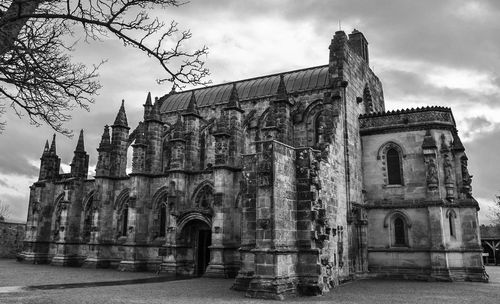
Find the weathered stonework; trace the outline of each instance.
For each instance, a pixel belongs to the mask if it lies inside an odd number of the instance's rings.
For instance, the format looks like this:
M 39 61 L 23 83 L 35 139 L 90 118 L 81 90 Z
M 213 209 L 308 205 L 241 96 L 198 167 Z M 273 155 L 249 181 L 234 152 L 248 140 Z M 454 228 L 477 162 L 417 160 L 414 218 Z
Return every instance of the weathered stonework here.
M 18 259 L 41 263 L 95 267 L 113 267 L 128 271 L 149 270 L 184 275 L 235 278 L 233 289 L 244 291 L 250 297 L 279 299 L 297 295 L 318 295 L 328 291 L 344 281 L 370 275 L 409 277 L 443 280 L 484 280 L 478 234 L 477 202 L 473 200 L 465 150 L 458 136 L 451 110 L 439 107 L 386 112 L 381 82 L 369 67 L 367 41 L 358 30 L 349 35 L 339 30 L 332 39 L 328 65 L 321 66 L 182 92 L 171 92 L 153 102 L 149 93 L 144 104 L 144 120 L 133 130 L 129 128 L 123 103 L 110 130 L 106 126 L 101 140 L 95 178 L 87 179 L 88 160 L 81 133 L 70 174 L 59 174 L 59 161 L 54 142 L 44 148 L 39 180 L 31 187 L 28 223 L 24 249 Z M 132 147 L 132 171 L 127 175 L 127 150 Z
M 23 248 L 23 241 L 26 230 L 26 224 L 8 222 L 0 217 L 0 258 L 14 258 Z

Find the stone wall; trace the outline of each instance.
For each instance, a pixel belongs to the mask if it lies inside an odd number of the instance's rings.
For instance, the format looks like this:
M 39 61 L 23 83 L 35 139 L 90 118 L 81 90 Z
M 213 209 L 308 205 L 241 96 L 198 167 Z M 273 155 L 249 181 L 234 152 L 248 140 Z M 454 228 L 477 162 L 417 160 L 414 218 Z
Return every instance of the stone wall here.
M 21 252 L 23 247 L 24 233 L 25 235 L 26 224 L 7 222 L 0 219 L 0 258 L 15 258 L 17 254 Z
M 384 276 L 439 280 L 465 280 L 482 281 L 486 280 L 482 266 L 478 224 L 477 217 L 478 204 L 471 195 L 470 179 L 464 148 L 455 130 L 453 117 L 449 109 L 437 107 L 424 108 L 363 115 L 360 119 L 363 149 L 363 162 L 368 218 L 368 249 L 369 269 L 374 274 Z M 390 149 L 398 152 L 400 164 L 401 182 L 397 184 L 390 184 L 389 179 L 388 161 L 386 153 Z M 404 237 L 399 231 L 399 239 L 404 239 L 404 243 L 396 241 L 397 228 L 395 222 L 399 217 L 404 223 Z

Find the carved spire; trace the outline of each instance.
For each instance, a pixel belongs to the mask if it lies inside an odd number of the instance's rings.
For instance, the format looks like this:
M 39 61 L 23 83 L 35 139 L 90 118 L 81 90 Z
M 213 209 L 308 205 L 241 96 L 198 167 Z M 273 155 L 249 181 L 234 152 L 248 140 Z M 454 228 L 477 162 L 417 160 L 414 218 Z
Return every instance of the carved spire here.
M 80 132 L 79 138 L 77 144 L 75 152 L 85 152 L 84 145 L 84 143 L 83 128 Z
M 221 114 L 216 123 L 215 126 L 214 134 L 215 136 L 220 135 L 224 135 L 228 136 L 230 135 L 229 128 L 229 120 L 224 110 L 221 110 Z
M 276 94 L 273 99 L 276 102 L 286 102 L 290 104 L 292 104 L 291 103 L 288 97 L 288 93 L 286 87 L 285 81 L 284 80 L 284 76 L 285 75 L 281 74 Z
M 43 156 L 44 156 L 48 154 L 49 152 L 49 144 L 47 139 L 45 145 L 42 155 Z
M 49 153 L 55 155 L 56 153 L 56 144 L 55 137 L 56 139 L 56 134 L 54 134 L 53 137 L 52 142 L 51 144 Z
M 183 115 L 192 115 L 199 116 L 199 111 L 198 111 L 196 98 L 193 90 L 186 110 L 185 111 Z
M 110 139 L 109 126 L 107 125 L 105 125 L 103 134 L 101 138 L 101 143 L 100 141 L 99 149 L 105 148 L 106 147 L 110 145 Z
M 151 111 L 153 107 L 152 103 L 151 94 L 149 91 L 148 93 L 145 104 L 143 105 L 144 109 L 144 120 L 145 120 L 149 119 Z
M 426 134 L 425 134 L 422 146 L 423 149 L 433 149 L 437 148 L 437 145 L 435 140 L 432 136 L 430 132 L 430 130 L 426 130 Z
M 139 122 L 139 124 L 137 130 L 137 135 L 135 141 L 135 145 L 141 145 L 146 146 L 145 131 L 145 127 L 143 122 Z
M 88 167 L 89 157 L 84 149 L 84 143 L 83 130 L 81 130 L 76 148 L 74 152 L 74 156 L 72 161 L 70 165 L 71 165 L 71 172 L 72 176 L 86 178 L 88 173 Z
M 121 106 L 119 110 L 115 120 L 113 126 L 118 126 L 127 127 L 128 129 L 128 124 L 124 106 L 124 100 L 122 100 Z
M 227 110 L 234 109 L 238 111 L 243 112 L 243 111 L 241 108 L 239 99 L 238 92 L 236 85 L 236 83 L 233 83 L 233 84 L 230 95 L 229 100 L 225 108 Z
M 147 97 L 146 101 L 145 106 L 152 106 L 152 101 L 151 94 L 149 91 Z
M 154 104 L 151 110 L 150 117 L 149 116 L 148 120 L 154 120 L 160 122 L 161 122 L 160 109 L 159 111 L 160 104 L 158 101 L 158 99 L 156 99 Z
M 288 97 L 288 95 L 286 87 L 284 80 L 284 76 L 282 73 L 280 76 L 280 81 L 278 86 L 277 93 L 278 97 L 283 98 L 283 99 Z
M 184 131 L 184 127 L 181 115 L 179 112 L 177 116 L 177 120 L 175 123 L 172 127 L 172 131 L 171 136 L 172 139 L 182 139 L 183 137 Z
M 465 148 L 462 143 L 460 138 L 459 137 L 457 131 L 453 132 L 453 150 L 458 152 L 459 151 L 465 151 Z

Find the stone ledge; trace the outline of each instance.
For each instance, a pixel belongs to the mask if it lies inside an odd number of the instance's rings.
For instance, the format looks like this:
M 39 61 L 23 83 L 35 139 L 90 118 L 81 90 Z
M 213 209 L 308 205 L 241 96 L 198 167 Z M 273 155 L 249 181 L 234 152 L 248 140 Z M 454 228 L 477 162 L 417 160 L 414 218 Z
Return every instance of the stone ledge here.
M 478 208 L 478 203 L 475 199 L 471 199 L 455 200 L 452 202 L 442 199 L 444 200 L 378 200 L 368 201 L 363 207 L 366 209 L 386 209 L 409 208 L 415 208 L 438 207 L 440 206 L 445 207 L 455 208 L 466 207 L 471 207 Z

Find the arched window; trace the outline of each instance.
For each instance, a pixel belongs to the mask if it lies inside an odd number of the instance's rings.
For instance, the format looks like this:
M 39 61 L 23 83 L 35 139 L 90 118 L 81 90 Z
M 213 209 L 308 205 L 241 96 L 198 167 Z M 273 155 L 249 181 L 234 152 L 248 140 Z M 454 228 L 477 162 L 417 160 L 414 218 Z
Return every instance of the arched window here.
M 387 150 L 386 156 L 387 166 L 388 184 L 391 185 L 401 185 L 402 183 L 401 157 L 399 153 L 395 148 L 391 148 Z
M 200 189 L 196 195 L 194 200 L 195 202 L 195 206 L 199 208 L 205 208 L 203 209 L 210 208 L 213 204 L 213 191 L 211 186 L 209 185 L 205 185 Z
M 406 231 L 406 225 L 404 219 L 398 216 L 394 220 L 393 226 L 394 234 L 394 246 L 407 246 Z
M 159 211 L 159 234 L 160 237 L 165 237 L 166 233 L 166 224 L 167 212 L 167 208 L 166 203 L 162 203 L 160 206 Z
M 320 136 L 323 135 L 324 130 L 323 121 L 323 117 L 321 111 L 316 117 L 314 123 L 314 144 L 317 145 L 320 143 Z
M 457 218 L 457 216 L 454 210 L 453 209 L 449 209 L 446 213 L 446 217 L 448 218 L 448 222 L 449 228 L 450 236 L 455 238 L 456 236 L 455 222 L 455 218 Z
M 127 236 L 128 230 L 128 204 L 124 204 L 121 213 L 121 221 L 122 219 L 121 228 L 121 236 Z
M 455 235 L 455 231 L 453 230 L 455 230 L 453 218 L 450 215 L 449 217 L 449 225 L 450 235 L 454 237 Z
M 84 220 L 82 232 L 82 238 L 84 242 L 88 242 L 90 239 L 91 233 L 91 229 L 93 218 L 93 197 L 90 197 L 85 207 L 84 218 Z

